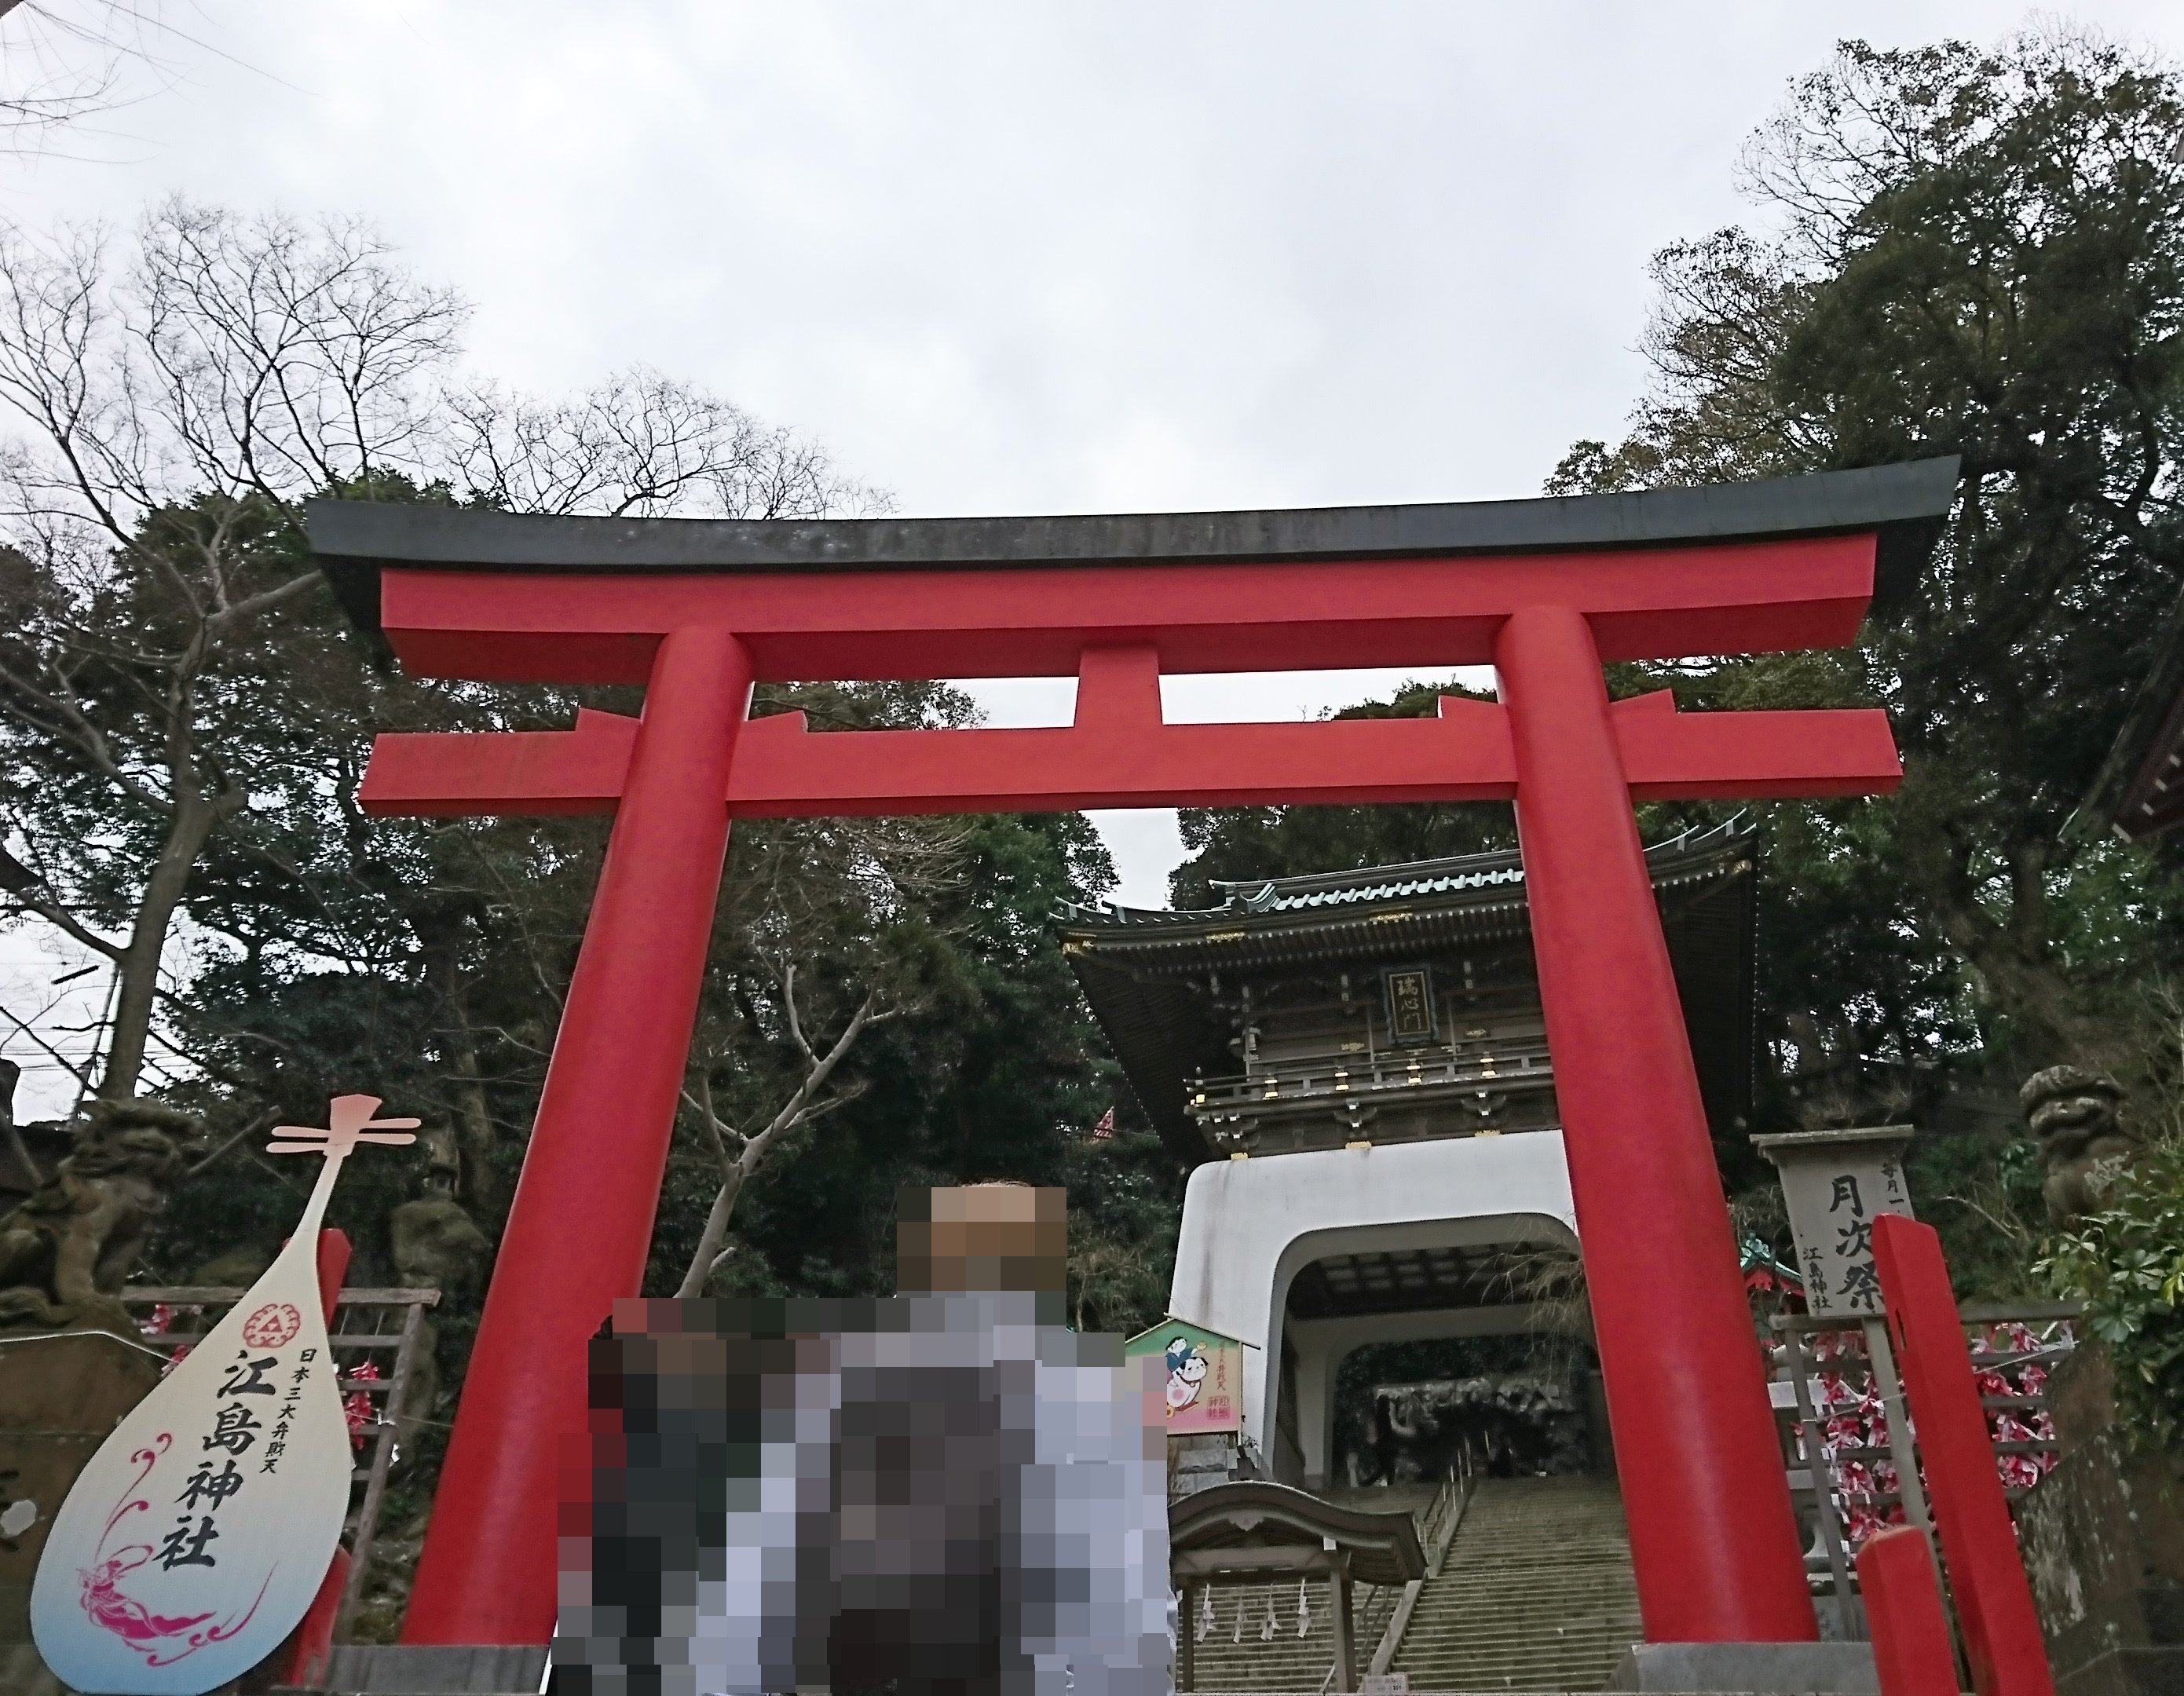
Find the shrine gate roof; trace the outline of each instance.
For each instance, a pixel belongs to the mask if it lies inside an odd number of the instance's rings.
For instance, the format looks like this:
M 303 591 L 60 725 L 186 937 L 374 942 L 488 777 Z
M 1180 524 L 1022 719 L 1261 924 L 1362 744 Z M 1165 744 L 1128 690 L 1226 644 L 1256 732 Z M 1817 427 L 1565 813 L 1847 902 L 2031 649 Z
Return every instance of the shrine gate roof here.
M 1179 1158 L 1194 1164 L 1210 1152 L 1184 1109 L 1190 1077 L 1226 1067 L 1228 1026 L 1211 1016 L 1193 981 L 1212 970 L 1233 981 L 1302 968 L 1377 970 L 1468 948 L 1529 949 L 1530 925 L 1521 864 L 1512 851 L 1217 886 L 1230 898 L 1219 908 L 1168 910 L 1065 904 L 1056 915 L 1063 951 L 1146 1115 Z M 1757 828 L 1741 816 L 1710 828 L 1690 831 L 1646 850 L 1709 1120 L 1722 1136 L 1733 1133 L 1751 1110 L 1755 1058 Z
M 377 631 L 382 569 L 592 574 L 731 574 L 1357 560 L 1602 551 L 1872 532 L 1877 535 L 1876 598 L 1884 604 L 1908 590 L 1932 543 L 1957 482 L 1958 460 L 1947 458 L 1763 481 L 1535 499 L 1240 511 L 1012 517 L 784 520 L 624 518 L 521 514 L 407 503 L 320 500 L 305 503 L 310 543 L 346 609 L 362 629 Z
M 1360 882 L 1358 874 L 1321 874 L 1258 881 L 1211 880 L 1212 888 L 1228 892 L 1228 906 L 1256 912 L 1298 911 L 1420 894 L 1440 894 L 1522 882 L 1524 870 L 1513 851 L 1506 855 L 1475 856 L 1472 859 L 1507 859 L 1507 864 L 1488 865 L 1448 860 L 1409 863 L 1381 868 L 1381 880 Z
M 1239 919 L 1296 915 L 1316 934 L 1324 927 L 1310 922 L 1313 915 L 1346 919 L 1344 910 L 1429 897 L 1435 910 L 1466 911 L 1510 920 L 1507 934 L 1524 934 L 1524 868 L 1517 851 L 1505 850 L 1267 880 L 1210 881 L 1228 898 L 1218 907 L 1192 909 L 1144 909 L 1114 904 L 1063 905 L 1058 915 L 1065 932 L 1095 950 L 1102 943 L 1151 940 L 1147 932 L 1212 928 L 1206 959 L 1218 959 L 1220 945 L 1244 939 L 1224 926 Z M 1689 831 L 1645 850 L 1656 892 L 1747 872 L 1756 846 L 1756 831 L 1741 816 L 1719 826 Z M 1289 926 L 1253 927 L 1263 947 L 1276 947 Z M 1186 939 L 1178 933 L 1157 940 L 1181 943 Z

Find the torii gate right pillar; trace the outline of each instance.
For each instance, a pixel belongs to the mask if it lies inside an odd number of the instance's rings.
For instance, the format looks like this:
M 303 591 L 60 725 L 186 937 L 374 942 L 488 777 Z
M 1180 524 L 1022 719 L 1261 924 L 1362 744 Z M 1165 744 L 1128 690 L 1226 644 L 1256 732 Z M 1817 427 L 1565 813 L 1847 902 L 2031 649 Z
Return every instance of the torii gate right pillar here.
M 1515 805 L 1541 994 L 1571 1183 L 1646 1635 L 1653 1642 L 1786 1642 L 1813 1639 L 1816 1632 L 1780 1449 L 1671 966 L 1641 849 L 1593 632 L 1584 614 L 1566 607 L 1534 606 L 1513 612 L 1495 645 L 1499 692 L 1508 716 L 1518 779 Z

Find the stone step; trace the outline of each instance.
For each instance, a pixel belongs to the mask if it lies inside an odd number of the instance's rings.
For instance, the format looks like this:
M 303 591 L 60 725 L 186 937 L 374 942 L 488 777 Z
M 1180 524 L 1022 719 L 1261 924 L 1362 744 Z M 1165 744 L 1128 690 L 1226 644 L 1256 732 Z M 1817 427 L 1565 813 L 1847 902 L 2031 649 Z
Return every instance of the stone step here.
M 1431 1624 L 1493 1626 L 1496 1621 L 1506 1621 L 1510 1629 L 1540 1620 L 1554 1624 L 1619 1619 L 1635 1613 L 1635 1599 L 1620 1593 L 1574 1597 L 1566 1591 L 1550 1602 L 1546 1599 L 1506 1599 L 1503 1605 L 1451 1606 L 1438 1601 L 1433 1610 L 1422 1616 L 1413 1612 L 1418 1631 Z
M 1611 1615 L 1574 1626 L 1544 1621 L 1499 1633 L 1482 1627 L 1452 1628 L 1438 1626 L 1407 1632 L 1405 1641 L 1416 1652 L 1430 1644 L 1459 1644 L 1484 1651 L 1539 1643 L 1543 1646 L 1580 1640 L 1621 1638 L 1625 1643 L 1636 1639 L 1630 1634 L 1639 1624 L 1635 1612 L 1626 1615 Z
M 1612 1481 L 1590 1478 L 1480 1481 L 1441 1572 L 1424 1588 L 1393 1663 L 1417 1691 L 1585 1691 L 1602 1688 L 1640 1629 L 1620 1500 Z

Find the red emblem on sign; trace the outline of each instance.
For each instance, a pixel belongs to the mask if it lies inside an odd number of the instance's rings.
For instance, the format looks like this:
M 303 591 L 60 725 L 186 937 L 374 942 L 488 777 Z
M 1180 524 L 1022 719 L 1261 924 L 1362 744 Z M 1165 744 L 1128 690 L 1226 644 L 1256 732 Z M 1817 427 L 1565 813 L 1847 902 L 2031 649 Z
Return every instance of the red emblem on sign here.
M 265 1304 L 251 1314 L 243 1328 L 243 1339 L 250 1347 L 265 1348 L 279 1348 L 292 1339 L 300 1329 L 301 1321 L 298 1308 L 287 1303 Z

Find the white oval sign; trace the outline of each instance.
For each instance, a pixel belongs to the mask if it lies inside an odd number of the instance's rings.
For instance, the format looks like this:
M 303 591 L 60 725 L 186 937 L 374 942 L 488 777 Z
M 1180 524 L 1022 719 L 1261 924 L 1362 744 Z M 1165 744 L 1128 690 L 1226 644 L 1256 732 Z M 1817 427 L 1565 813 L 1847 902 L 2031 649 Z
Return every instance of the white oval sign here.
M 332 1132 L 278 1132 L 327 1137 L 326 1143 L 275 1145 L 275 1152 L 325 1152 L 328 1157 L 296 1233 L 256 1285 L 120 1423 L 81 1474 L 55 1518 L 34 1581 L 30 1612 L 35 1641 L 48 1667 L 69 1686 L 110 1696 L 203 1696 L 273 1654 L 304 1615 L 325 1578 L 348 1514 L 353 1459 L 318 1289 L 315 1247 L 325 1207 L 343 1159 L 357 1141 L 410 1142 L 409 1137 L 359 1136 L 377 1100 L 348 1096 L 334 1103 Z

